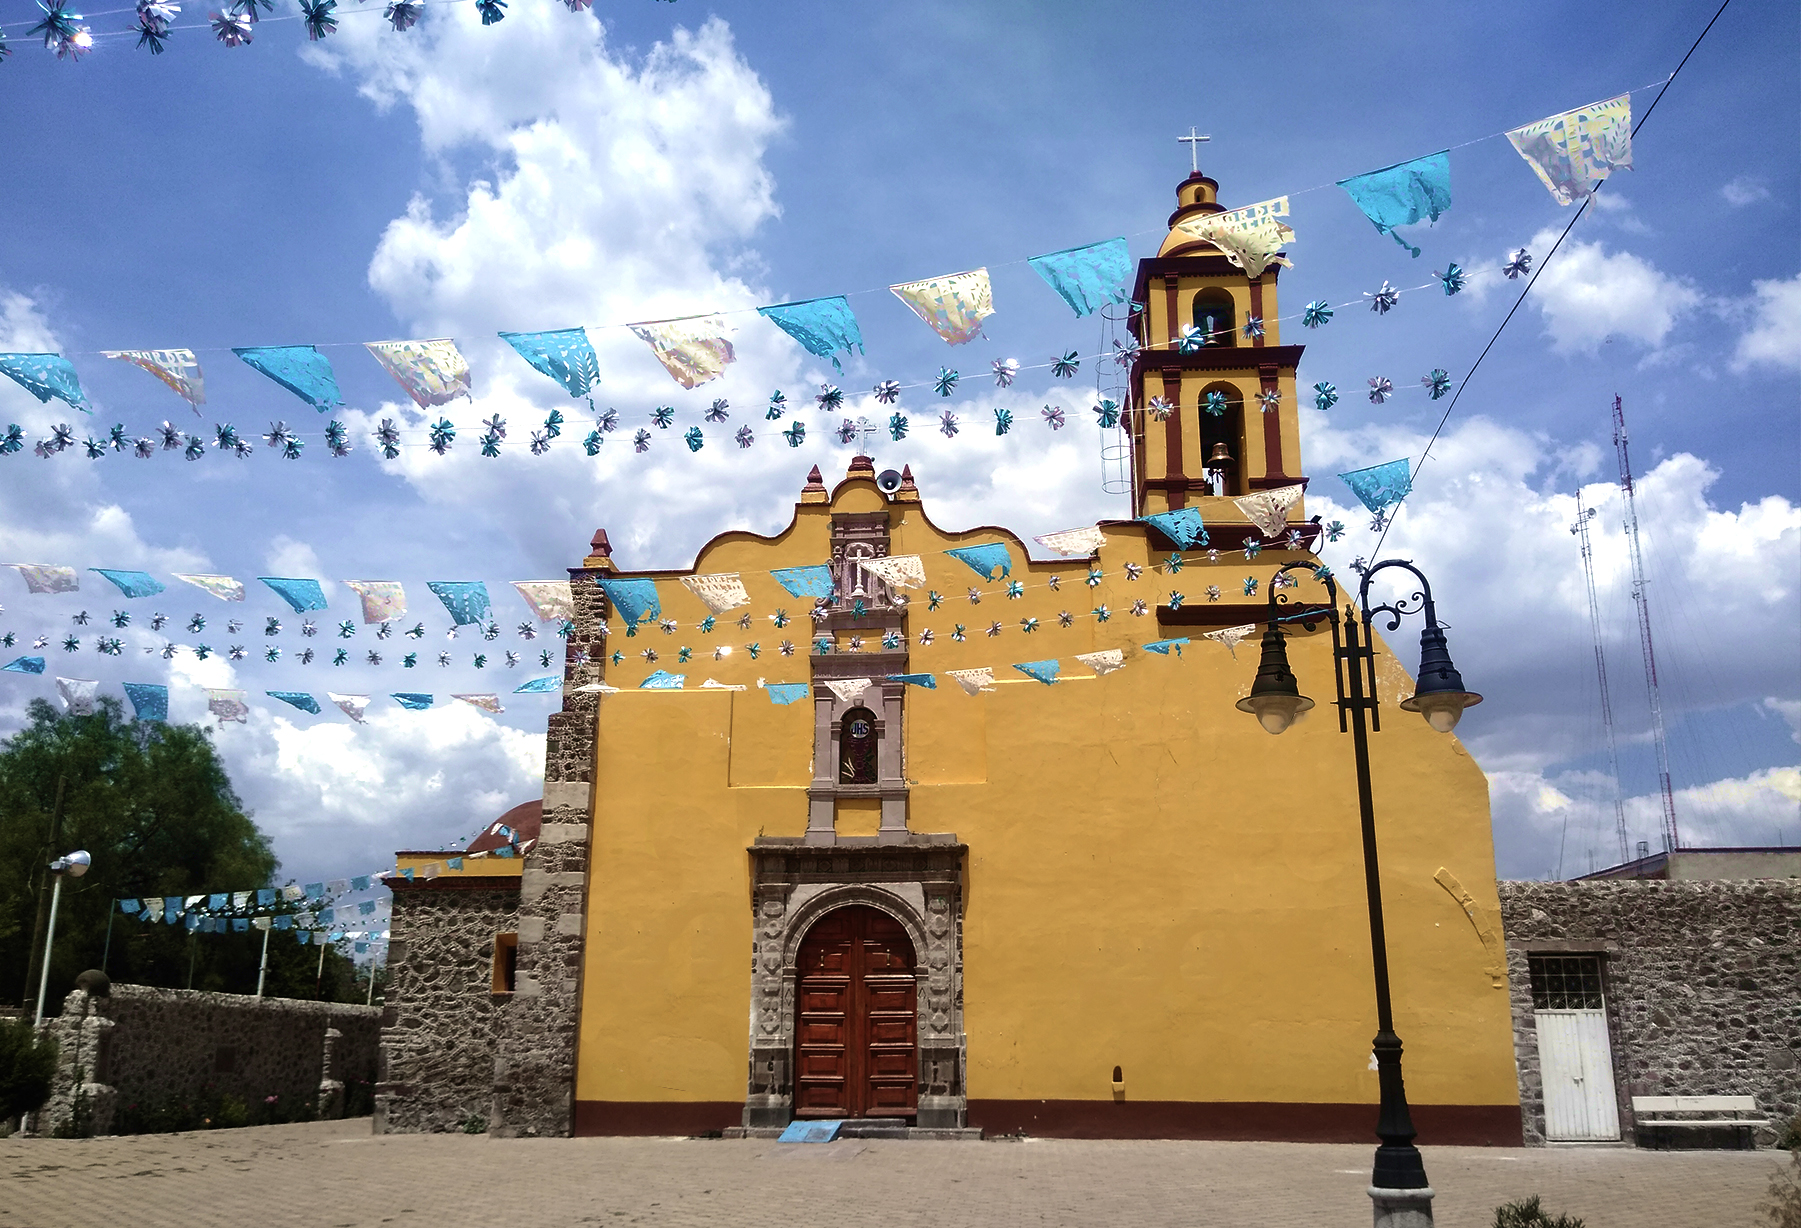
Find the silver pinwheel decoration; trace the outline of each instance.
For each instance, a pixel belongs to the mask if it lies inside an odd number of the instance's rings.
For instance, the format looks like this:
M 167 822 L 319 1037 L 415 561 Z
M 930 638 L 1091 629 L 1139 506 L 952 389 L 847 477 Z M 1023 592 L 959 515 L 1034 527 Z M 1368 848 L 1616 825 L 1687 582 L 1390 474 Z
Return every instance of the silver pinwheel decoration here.
M 1328 410 L 1337 403 L 1339 398 L 1335 385 L 1327 381 L 1322 381 L 1313 385 L 1315 394 L 1314 401 L 1316 409 L 1322 412 Z
M 1533 258 L 1526 248 L 1521 248 L 1514 251 L 1504 265 L 1502 270 L 1507 279 L 1514 280 L 1530 272 Z
M 139 48 L 147 47 L 154 54 L 161 54 L 173 21 L 180 11 L 180 5 L 169 3 L 165 0 L 138 0 L 136 8 L 139 36 L 137 44 Z
M 1451 385 L 1448 373 L 1442 369 L 1435 369 L 1427 375 L 1422 377 L 1420 382 L 1427 389 L 1432 400 L 1440 399 L 1449 392 Z
M 1173 412 L 1175 407 L 1170 401 L 1160 395 L 1152 398 L 1147 406 L 1147 410 L 1152 419 L 1159 422 L 1167 421 Z
M 741 449 L 748 449 L 754 442 L 754 434 L 751 428 L 747 425 L 740 427 L 733 437 L 735 441 Z
M 336 32 L 338 23 L 333 13 L 337 5 L 337 0 L 300 0 L 303 23 L 306 29 L 309 41 L 318 41 Z
M 942 397 L 950 397 L 960 379 L 960 373 L 954 369 L 941 367 L 940 371 L 934 381 L 933 386 L 935 391 Z
M 873 389 L 873 394 L 878 404 L 889 405 L 894 404 L 898 399 L 901 389 L 897 381 L 890 379 L 877 383 Z
M 704 421 L 711 423 L 724 423 L 729 417 L 729 400 L 722 398 L 714 400 L 709 408 L 703 415 Z
M 995 382 L 998 387 L 1006 388 L 1011 386 L 1018 373 L 1020 365 L 1016 359 L 997 360 L 992 361 L 992 369 Z
M 1043 418 L 1053 431 L 1062 429 L 1066 423 L 1065 412 L 1061 407 L 1055 407 L 1047 405 L 1041 411 Z
M 1393 390 L 1391 381 L 1386 377 L 1379 376 L 1370 378 L 1368 382 L 1369 387 L 1368 396 L 1370 401 L 1375 404 L 1383 404 Z
M 959 431 L 959 421 L 957 415 L 947 409 L 942 413 L 938 430 L 948 438 L 954 437 Z
M 423 13 L 423 4 L 417 0 L 391 0 L 384 12 L 384 19 L 388 21 L 396 32 L 404 32 L 416 24 Z
M 1258 316 L 1248 316 L 1242 327 L 1242 334 L 1245 339 L 1258 339 L 1264 337 L 1265 331 L 1263 318 Z
M 254 28 L 254 18 L 234 11 L 215 11 L 209 15 L 211 27 L 217 40 L 229 47 L 235 48 L 253 42 Z
M 399 458 L 400 434 L 393 420 L 385 418 L 380 423 L 374 437 L 384 459 L 391 460 Z
M 1059 358 L 1054 359 L 1051 365 L 1051 372 L 1054 378 L 1074 378 L 1080 369 L 1080 361 L 1075 350 L 1070 350 Z
M 1364 292 L 1365 299 L 1369 299 L 1371 310 L 1380 315 L 1384 315 L 1398 304 L 1398 291 L 1385 279 L 1378 291 L 1374 292 Z

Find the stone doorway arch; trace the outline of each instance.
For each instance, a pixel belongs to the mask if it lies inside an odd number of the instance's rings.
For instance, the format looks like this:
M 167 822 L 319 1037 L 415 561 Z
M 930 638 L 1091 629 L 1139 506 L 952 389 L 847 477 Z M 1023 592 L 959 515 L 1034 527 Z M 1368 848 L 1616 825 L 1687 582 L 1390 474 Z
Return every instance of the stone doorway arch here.
M 784 1126 L 794 1117 L 799 962 L 801 945 L 816 922 L 837 909 L 855 905 L 876 909 L 900 925 L 915 954 L 917 1125 L 926 1128 L 961 1128 L 964 1123 L 960 868 L 965 849 L 951 839 L 898 847 L 807 846 L 799 842 L 760 839 L 753 849 L 753 968 L 750 1015 L 749 1072 L 744 1124 L 753 1127 Z

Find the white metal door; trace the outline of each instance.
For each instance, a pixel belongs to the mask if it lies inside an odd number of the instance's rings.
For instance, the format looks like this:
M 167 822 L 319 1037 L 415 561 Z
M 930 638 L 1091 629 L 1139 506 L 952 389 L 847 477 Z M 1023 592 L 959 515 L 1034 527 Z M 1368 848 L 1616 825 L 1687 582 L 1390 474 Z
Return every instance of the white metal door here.
M 1550 1141 L 1594 1141 L 1619 1140 L 1620 1132 L 1605 1009 L 1536 1010 L 1535 1014 L 1545 1111 L 1546 1135 Z

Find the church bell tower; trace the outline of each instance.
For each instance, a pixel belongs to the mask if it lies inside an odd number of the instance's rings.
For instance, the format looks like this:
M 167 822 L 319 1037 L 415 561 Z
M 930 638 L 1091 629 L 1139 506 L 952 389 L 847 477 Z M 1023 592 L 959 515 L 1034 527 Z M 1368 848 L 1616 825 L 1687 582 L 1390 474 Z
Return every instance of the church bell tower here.
M 1305 347 L 1281 344 L 1276 262 L 1251 277 L 1215 244 L 1180 228 L 1184 222 L 1227 211 L 1217 200 L 1218 183 L 1197 169 L 1179 185 L 1169 231 L 1156 256 L 1139 262 L 1132 300 L 1141 307 L 1129 320 L 1140 349 L 1131 369 L 1132 480 L 1135 517 L 1192 507 L 1200 511 L 1210 533 L 1217 524 L 1228 538 L 1248 523 L 1231 498 L 1305 483 L 1301 466 L 1295 371 Z M 1290 522 L 1304 520 L 1298 500 L 1290 511 Z

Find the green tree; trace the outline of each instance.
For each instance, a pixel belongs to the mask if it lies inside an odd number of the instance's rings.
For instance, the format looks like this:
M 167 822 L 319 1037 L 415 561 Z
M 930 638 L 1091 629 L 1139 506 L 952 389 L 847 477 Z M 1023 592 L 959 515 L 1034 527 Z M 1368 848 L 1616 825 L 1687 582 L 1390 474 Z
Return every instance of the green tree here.
M 103 967 L 118 982 L 243 993 L 254 992 L 263 935 L 257 931 L 204 934 L 115 912 L 116 899 L 252 890 L 275 884 L 278 859 L 236 794 L 206 727 L 126 720 L 118 701 L 102 698 L 91 715 L 63 715 L 42 699 L 30 703 L 26 727 L 0 744 L 0 1001 L 23 1003 L 36 998 L 35 976 L 28 981 L 33 931 L 49 859 L 75 849 L 88 849 L 94 862 L 85 877 L 64 881 L 44 1010 L 54 1015 L 82 969 Z M 292 932 L 271 933 L 266 995 L 361 1001 L 349 959 L 329 948 L 321 973 L 318 947 L 298 945 Z M 50 830 L 60 779 L 63 791 L 59 828 L 53 844 Z
M 57 1061 L 57 1046 L 53 1037 L 38 1032 L 27 1019 L 12 1021 L 0 1020 L 0 1122 L 38 1109 L 49 1098 Z

